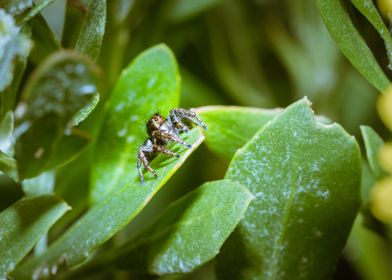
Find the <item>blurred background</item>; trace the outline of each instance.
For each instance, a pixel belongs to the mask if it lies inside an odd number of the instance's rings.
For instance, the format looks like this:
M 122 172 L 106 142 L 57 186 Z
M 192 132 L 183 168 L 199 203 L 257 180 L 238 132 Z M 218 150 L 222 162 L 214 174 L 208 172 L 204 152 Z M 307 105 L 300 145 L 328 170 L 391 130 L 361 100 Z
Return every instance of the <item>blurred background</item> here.
M 110 0 L 108 4 L 108 13 L 105 36 L 98 62 L 102 72 L 104 90 L 101 100 L 103 105 L 121 71 L 141 51 L 158 43 L 165 43 L 173 50 L 179 64 L 182 78 L 181 106 L 187 108 L 218 104 L 267 108 L 284 107 L 306 95 L 312 102 L 315 112 L 339 123 L 362 144 L 358 126 L 365 124 L 371 126 L 383 136 L 388 135 L 377 114 L 376 105 L 378 92 L 357 72 L 340 52 L 323 23 L 313 0 L 197 0 Z M 137 218 L 112 241 L 116 243 L 127 236 L 136 234 L 165 206 L 206 181 L 223 178 L 228 162 L 209 152 L 203 145 L 184 165 Z M 90 1 L 74 0 L 58 0 L 44 10 L 43 15 L 64 48 L 73 48 L 85 13 Z M 66 166 L 58 172 L 56 190 L 80 215 L 88 206 L 86 201 L 89 171 L 84 168 L 78 168 L 78 162 L 83 162 L 85 156 L 83 153 L 72 165 L 72 169 Z M 383 43 L 366 19 L 353 8 L 349 8 L 351 17 L 387 74 L 387 59 Z M 23 195 L 20 186 L 16 187 L 1 176 L 0 199 L 0 208 L 4 209 Z M 339 263 L 334 279 L 366 279 L 344 256 Z M 170 276 L 161 279 L 214 279 L 212 265 L 208 264 L 189 276 Z M 67 221 L 55 227 L 51 233 L 51 238 L 56 237 L 60 231 L 77 217 L 74 213 Z M 142 275 L 130 275 L 118 274 L 119 279 L 151 279 Z M 32 59 L 28 67 L 33 69 L 39 61 Z M 39 36 L 39 30 L 32 28 L 33 36 Z M 66 185 L 77 185 L 78 188 L 67 189 Z

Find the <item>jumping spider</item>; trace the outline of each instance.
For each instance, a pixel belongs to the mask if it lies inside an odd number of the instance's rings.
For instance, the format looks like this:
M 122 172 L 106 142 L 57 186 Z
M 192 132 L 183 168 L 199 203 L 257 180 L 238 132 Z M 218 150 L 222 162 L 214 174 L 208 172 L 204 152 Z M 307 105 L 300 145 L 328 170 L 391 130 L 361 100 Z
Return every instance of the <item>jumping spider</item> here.
M 148 137 L 139 149 L 138 154 L 137 166 L 141 181 L 141 184 L 144 184 L 144 177 L 142 171 L 142 165 L 157 178 L 156 172 L 149 166 L 149 162 L 153 159 L 160 153 L 172 156 L 180 157 L 180 155 L 170 150 L 166 149 L 165 145 L 170 141 L 180 143 L 188 148 L 192 148 L 192 146 L 181 139 L 179 135 L 183 132 L 187 132 L 190 128 L 188 124 L 183 122 L 193 123 L 206 129 L 205 125 L 197 114 L 190 110 L 179 108 L 171 110 L 167 119 L 158 113 L 154 114 L 149 120 L 146 125 Z

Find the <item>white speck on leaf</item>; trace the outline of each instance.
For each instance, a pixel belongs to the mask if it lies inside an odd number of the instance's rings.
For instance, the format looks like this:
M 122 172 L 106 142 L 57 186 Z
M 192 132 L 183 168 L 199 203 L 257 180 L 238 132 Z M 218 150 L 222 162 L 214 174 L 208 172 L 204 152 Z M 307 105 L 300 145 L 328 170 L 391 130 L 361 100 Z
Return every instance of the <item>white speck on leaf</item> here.
M 117 132 L 117 136 L 119 137 L 123 137 L 127 134 L 128 130 L 128 129 L 129 128 L 125 127 L 123 128 Z

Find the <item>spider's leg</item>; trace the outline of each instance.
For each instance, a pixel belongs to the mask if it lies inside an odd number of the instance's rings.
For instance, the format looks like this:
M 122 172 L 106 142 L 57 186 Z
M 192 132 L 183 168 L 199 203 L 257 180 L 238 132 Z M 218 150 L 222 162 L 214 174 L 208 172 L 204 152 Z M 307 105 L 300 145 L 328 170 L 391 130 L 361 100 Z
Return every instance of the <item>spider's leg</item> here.
M 185 124 L 181 122 L 178 122 L 174 124 L 176 128 L 176 131 L 181 132 L 179 133 L 183 132 L 188 133 L 189 129 L 189 127 Z
M 199 126 L 203 127 L 203 129 L 207 129 L 206 125 L 203 122 L 200 118 L 195 112 L 181 108 L 171 109 L 169 116 L 170 121 L 176 125 L 180 124 L 182 119 L 185 119 L 190 121 Z
M 144 177 L 142 171 L 141 164 L 141 160 L 140 155 L 139 153 L 137 163 L 137 167 L 139 175 L 141 181 L 141 185 L 145 184 L 144 183 Z
M 154 170 L 149 166 L 149 163 L 146 153 L 153 153 L 154 151 L 153 145 L 151 141 L 151 140 L 148 139 L 142 147 L 140 147 L 138 154 L 138 160 L 137 164 L 139 175 L 141 179 L 142 185 L 144 182 L 144 177 L 142 173 L 141 166 L 141 164 L 150 172 L 153 174 L 156 179 L 158 176 Z
M 164 147 L 165 146 L 159 145 L 155 145 L 156 152 L 157 151 L 163 153 L 167 155 L 175 156 L 175 157 L 179 158 L 180 156 L 179 154 L 169 150 Z
M 144 153 L 142 152 L 141 156 L 141 160 L 145 168 L 154 175 L 155 178 L 159 177 L 158 176 L 156 172 L 149 166 L 149 163 Z
M 175 134 L 174 133 L 170 133 L 157 130 L 152 133 L 152 136 L 155 138 L 161 139 L 167 141 L 167 140 L 176 142 L 181 144 L 189 148 L 192 148 L 192 146 L 184 141 Z

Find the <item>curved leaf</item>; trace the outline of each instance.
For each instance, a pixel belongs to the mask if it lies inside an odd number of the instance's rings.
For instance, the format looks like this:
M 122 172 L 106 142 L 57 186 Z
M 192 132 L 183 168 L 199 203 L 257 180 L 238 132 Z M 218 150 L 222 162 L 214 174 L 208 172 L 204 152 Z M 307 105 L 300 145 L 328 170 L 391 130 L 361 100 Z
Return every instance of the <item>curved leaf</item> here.
M 13 137 L 14 123 L 14 115 L 12 111 L 8 111 L 5 115 L 0 124 L 0 150 L 10 155 L 14 154 L 13 153 L 13 147 L 14 141 Z
M 237 151 L 229 167 L 226 178 L 239 182 L 248 188 L 257 198 L 249 207 L 244 218 L 240 223 L 238 228 L 225 244 L 218 258 L 217 275 L 221 279 L 326 279 L 331 275 L 342 250 L 360 204 L 360 155 L 358 145 L 354 138 L 350 136 L 337 124 L 327 126 L 316 123 L 308 99 L 303 99 L 290 106 L 260 130 L 256 134 L 244 147 Z
M 263 126 L 282 111 L 279 109 L 274 109 L 270 110 L 246 107 L 226 106 L 207 106 L 203 107 L 200 107 L 195 110 L 209 129 L 205 131 L 206 138 L 205 142 L 209 148 L 223 158 L 229 161 L 237 150 L 241 147 Z
M 116 84 L 113 92 L 106 105 L 105 116 L 96 142 L 94 146 L 92 171 L 91 176 L 91 200 L 94 204 L 99 201 L 114 189 L 122 186 L 124 179 L 134 176 L 137 172 L 136 167 L 137 150 L 147 136 L 145 125 L 148 119 L 157 111 L 166 116 L 170 109 L 177 107 L 179 103 L 179 92 L 180 80 L 175 59 L 171 51 L 164 45 L 158 45 L 147 50 L 138 55 L 134 60 L 122 73 Z
M 141 187 L 138 175 L 135 173 L 129 176 L 126 183 L 116 191 L 108 195 L 104 200 L 97 204 L 92 208 L 69 229 L 64 235 L 51 245 L 45 253 L 35 258 L 30 260 L 18 268 L 12 275 L 17 279 L 30 279 L 32 274 L 45 265 L 49 271 L 63 259 L 69 267 L 77 264 L 84 260 L 92 251 L 105 242 L 130 222 L 144 207 L 151 199 L 154 195 L 182 164 L 185 160 L 200 144 L 204 138 L 199 128 L 195 128 L 189 132 L 188 137 L 186 141 L 192 145 L 192 149 L 187 149 L 175 144 L 174 149 L 183 149 L 178 153 L 182 154 L 180 158 L 169 158 L 162 156 L 158 156 L 152 163 L 152 167 L 156 169 L 158 176 L 157 180 L 146 180 L 145 184 Z
M 20 104 L 19 111 L 25 111 L 14 134 L 18 136 L 15 147 L 15 158 L 18 163 L 18 171 L 21 178 L 35 177 L 40 173 L 65 163 L 77 155 L 88 142 L 89 136 L 73 127 L 85 118 L 98 101 L 98 72 L 93 63 L 85 57 L 72 52 L 61 51 L 52 55 L 39 67 L 27 83 L 23 93 L 24 102 Z
M 319 11 L 321 16 L 331 35 L 334 39 L 342 52 L 358 71 L 376 88 L 380 91 L 382 91 L 386 89 L 390 82 L 376 60 L 373 54 L 353 24 L 341 0 L 317 0 Z
M 40 237 L 44 235 L 48 230 L 69 208 L 65 202 L 55 195 L 42 195 L 29 198 L 23 198 L 2 212 L 0 214 L 0 223 L 1 227 L 0 234 L 0 278 L 5 280 L 5 274 L 13 270 L 17 263 L 23 259 L 38 241 Z
M 36 1 L 28 0 L 1 0 L 0 7 L 5 9 L 8 13 L 12 14 L 16 18 L 19 25 L 22 25 L 35 16 L 42 10 L 55 0 L 40 0 Z
M 172 204 L 158 217 L 156 221 L 137 237 L 129 241 L 120 248 L 116 248 L 100 256 L 82 269 L 83 272 L 97 270 L 101 266 L 113 265 L 120 269 L 143 271 L 158 275 L 190 272 L 215 257 L 223 243 L 243 217 L 247 208 L 253 197 L 246 188 L 229 180 L 221 180 L 204 184 Z
M 17 57 L 27 57 L 30 51 L 31 47 L 31 41 L 25 35 L 20 32 L 20 28 L 16 25 L 13 17 L 5 12 L 3 9 L 0 9 L 0 75 L 2 78 L 0 80 L 0 92 L 4 91 L 5 88 L 11 84 L 12 80 Z
M 100 0 L 96 1 L 92 1 L 89 7 L 85 18 L 80 31 L 76 44 L 75 49 L 82 52 L 86 54 L 93 59 L 97 58 L 99 54 L 103 38 L 105 32 L 106 16 L 106 0 Z
M 16 181 L 20 180 L 18 178 L 17 168 L 15 159 L 11 157 L 5 153 L 1 151 L 0 152 L 0 171 L 5 173 L 6 174 L 15 181 Z
M 392 68 L 392 37 L 389 30 L 386 26 L 382 18 L 378 12 L 372 0 L 350 0 L 355 6 L 369 21 L 378 32 L 384 41 L 389 61 L 389 67 Z
M 30 179 L 26 179 L 21 182 L 24 193 L 28 196 L 33 196 L 43 194 L 54 193 L 55 179 L 56 173 L 52 170 L 42 173 L 38 176 Z
M 361 275 L 362 279 L 383 280 L 390 280 L 392 277 L 392 268 L 389 261 L 390 255 L 388 241 L 384 239 L 378 234 L 365 227 L 366 221 L 362 215 L 358 215 L 353 227 L 349 240 L 347 244 L 348 258 L 350 262 Z

